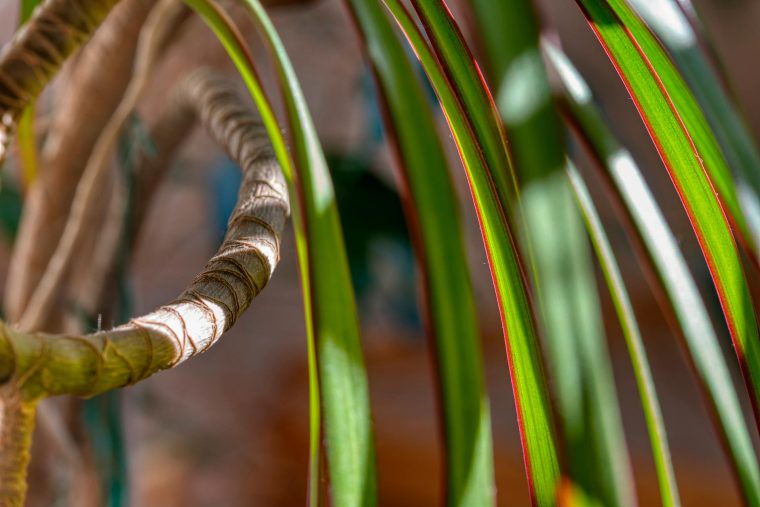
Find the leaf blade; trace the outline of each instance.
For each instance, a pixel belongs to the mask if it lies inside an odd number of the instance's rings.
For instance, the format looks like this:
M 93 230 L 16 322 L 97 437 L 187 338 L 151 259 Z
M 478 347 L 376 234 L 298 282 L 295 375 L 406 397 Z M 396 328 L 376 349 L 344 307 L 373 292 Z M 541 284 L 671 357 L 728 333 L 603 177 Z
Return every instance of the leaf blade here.
M 643 409 L 664 506 L 677 506 L 681 504 L 660 404 L 657 395 L 653 378 L 632 304 L 611 246 L 586 184 L 573 164 L 568 161 L 568 172 L 577 201 L 581 210 L 603 271 L 606 282 L 618 316 L 631 360 Z
M 674 0 L 666 0 L 653 10 L 649 2 L 641 0 L 628 0 L 629 4 L 648 25 L 668 51 L 683 78 L 682 83 L 674 77 L 669 88 L 687 83 L 694 96 L 684 93 L 684 99 L 699 106 L 704 113 L 704 119 L 699 114 L 694 120 L 703 124 L 703 130 L 710 126 L 721 155 L 736 178 L 734 213 L 743 212 L 747 223 L 742 225 L 744 237 L 750 238 L 747 245 L 753 256 L 753 261 L 757 263 L 760 230 L 758 226 L 758 196 L 760 192 L 760 155 L 746 124 L 742 118 L 737 106 L 724 88 L 723 81 L 700 47 L 697 34 L 684 13 Z M 662 73 L 675 74 L 675 69 L 669 68 Z M 724 165 L 718 160 L 718 168 Z
M 577 0 L 595 33 L 615 65 L 646 125 L 686 210 L 709 268 L 734 345 L 745 382 L 750 392 L 756 422 L 760 422 L 758 399 L 760 395 L 760 341 L 751 299 L 737 249 L 726 215 L 714 189 L 692 135 L 697 135 L 689 131 L 666 87 L 638 43 L 647 37 L 640 24 L 628 7 L 617 0 Z
M 494 504 L 493 463 L 489 409 L 484 387 L 479 331 L 473 293 L 466 267 L 467 263 L 455 193 L 447 172 L 447 163 L 426 98 L 403 48 L 394 31 L 379 0 L 349 0 L 349 5 L 362 32 L 387 112 L 386 130 L 395 138 L 400 168 L 409 192 L 410 222 L 417 225 L 411 229 L 417 237 L 416 250 L 424 275 L 429 332 L 436 348 L 438 380 L 443 411 L 446 449 L 446 501 L 449 506 L 485 506 Z
M 602 175 L 605 183 L 611 188 L 613 197 L 622 204 L 626 219 L 647 253 L 644 263 L 651 265 L 661 284 L 683 332 L 684 340 L 696 372 L 716 416 L 716 424 L 726 443 L 732 466 L 736 470 L 745 496 L 754 505 L 760 497 L 760 475 L 755 454 L 729 370 L 705 306 L 677 243 L 633 158 L 613 135 L 595 104 L 590 90 L 582 77 L 563 54 L 550 46 L 548 53 L 564 84 L 567 94 L 570 119 L 576 131 L 604 170 Z
M 208 0 L 185 0 L 215 32 L 229 53 L 256 102 L 278 159 L 284 170 L 291 194 L 297 196 L 292 205 L 307 325 L 307 343 L 309 355 L 310 397 L 310 466 L 309 503 L 316 506 L 319 501 L 319 459 L 320 426 L 324 422 L 328 446 L 328 466 L 331 473 L 332 497 L 335 505 L 374 505 L 376 501 L 376 479 L 366 375 L 360 351 L 358 323 L 332 185 L 306 105 L 289 62 L 271 23 L 258 2 L 245 3 L 253 20 L 262 31 L 268 44 L 272 46 L 278 73 L 283 80 L 282 88 L 294 142 L 295 161 L 291 156 L 270 102 L 264 91 L 242 37 L 214 3 Z M 332 304 L 319 304 L 321 296 L 324 301 Z
M 508 361 L 515 399 L 526 470 L 532 501 L 538 505 L 554 505 L 559 476 L 559 465 L 556 442 L 552 424 L 549 399 L 538 347 L 537 337 L 523 272 L 507 215 L 501 204 L 494 177 L 469 120 L 456 93 L 439 63 L 406 8 L 397 0 L 384 0 L 386 6 L 399 24 L 422 64 L 441 103 L 464 164 L 480 223 L 501 315 Z M 502 191 L 514 196 L 515 187 L 506 179 L 502 179 Z

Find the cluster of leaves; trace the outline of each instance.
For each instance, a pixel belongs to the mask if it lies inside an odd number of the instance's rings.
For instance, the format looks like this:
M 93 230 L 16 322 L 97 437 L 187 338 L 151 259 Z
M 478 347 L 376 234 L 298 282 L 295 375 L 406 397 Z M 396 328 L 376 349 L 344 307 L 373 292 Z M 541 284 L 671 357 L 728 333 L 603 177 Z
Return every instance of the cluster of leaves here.
M 485 389 L 478 325 L 455 194 L 429 100 L 404 45 L 410 45 L 437 97 L 456 144 L 477 213 L 500 312 L 531 497 L 535 505 L 635 505 L 636 497 L 599 305 L 593 265 L 600 264 L 627 344 L 649 433 L 663 505 L 681 505 L 661 410 L 637 321 L 616 258 L 587 187 L 600 181 L 617 204 L 645 268 L 650 271 L 684 338 L 685 350 L 694 367 L 747 505 L 760 505 L 760 470 L 730 369 L 738 365 L 758 423 L 760 395 L 760 345 L 756 316 L 744 269 L 758 268 L 760 157 L 717 69 L 699 42 L 707 36 L 687 0 L 580 0 L 576 2 L 626 87 L 679 195 L 712 278 L 725 321 L 713 323 L 678 246 L 634 159 L 615 137 L 586 84 L 551 36 L 544 38 L 531 0 L 470 0 L 485 75 L 444 0 L 388 0 L 344 0 L 356 22 L 377 82 L 386 128 L 407 193 L 407 219 L 423 274 L 429 334 L 434 346 L 444 431 L 447 505 L 494 505 L 495 494 L 489 406 Z M 335 196 L 326 161 L 296 76 L 276 30 L 258 0 L 240 0 L 270 51 L 285 115 L 281 124 L 245 41 L 233 20 L 212 0 L 185 0 L 206 22 L 230 54 L 257 105 L 289 183 L 305 307 L 310 373 L 310 506 L 322 503 L 321 475 L 328 477 L 330 502 L 339 506 L 375 505 L 377 488 L 367 377 L 362 358 L 358 321 Z M 593 182 L 575 168 L 567 151 L 567 128 L 596 162 Z M 724 358 L 715 326 L 727 328 L 737 357 Z M 564 87 L 553 94 L 547 69 L 558 74 Z

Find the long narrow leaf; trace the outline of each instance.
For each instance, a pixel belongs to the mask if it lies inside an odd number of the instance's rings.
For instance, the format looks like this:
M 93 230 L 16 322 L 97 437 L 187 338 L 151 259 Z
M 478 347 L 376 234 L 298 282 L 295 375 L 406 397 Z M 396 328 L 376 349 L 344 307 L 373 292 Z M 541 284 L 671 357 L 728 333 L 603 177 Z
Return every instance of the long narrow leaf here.
M 524 455 L 532 500 L 536 505 L 547 506 L 555 504 L 559 473 L 557 446 L 553 430 L 549 399 L 540 356 L 536 330 L 522 268 L 514 242 L 508 217 L 502 206 L 494 181 L 494 169 L 486 163 L 479 137 L 475 135 L 470 119 L 439 63 L 410 14 L 399 0 L 384 0 L 412 45 L 430 80 L 442 105 L 465 167 L 484 239 L 501 315 Z
M 472 289 L 466 268 L 467 264 L 455 193 L 447 171 L 447 164 L 426 97 L 404 50 L 379 0 L 350 0 L 349 4 L 363 35 L 387 113 L 387 129 L 397 149 L 402 174 L 410 195 L 408 213 L 424 278 L 429 331 L 435 345 L 446 445 L 446 504 L 452 506 L 485 506 L 494 504 L 492 440 L 489 407 L 485 394 L 479 332 Z
M 681 505 L 661 410 L 654 382 L 636 317 L 614 254 L 598 213 L 592 200 L 588 189 L 580 174 L 572 163 L 568 162 L 568 172 L 573 188 L 602 268 L 607 285 L 621 325 L 633 368 L 648 430 L 656 469 L 660 486 L 662 502 L 665 507 Z
M 717 141 L 699 105 L 686 84 L 658 42 L 632 10 L 623 0 L 604 2 L 620 21 L 635 49 L 640 54 L 659 86 L 678 115 L 678 120 L 689 135 L 692 149 L 701 160 L 700 164 L 718 193 L 726 214 L 736 227 L 738 236 L 754 255 L 757 256 L 757 250 L 741 209 L 732 177 Z M 667 14 L 662 9 L 658 9 L 663 17 Z
M 665 86 L 670 73 L 662 77 L 652 63 L 667 59 L 646 28 L 630 9 L 618 0 L 578 0 L 594 31 L 618 70 L 645 123 L 684 205 L 711 273 L 745 381 L 750 391 L 756 423 L 760 423 L 758 399 L 760 395 L 760 342 L 752 302 L 736 245 L 725 214 L 705 167 L 713 161 L 707 152 L 697 149 L 695 142 L 701 147 L 709 145 L 707 134 L 691 121 L 687 126 L 692 111 L 675 106 L 687 93 L 686 87 L 673 89 Z
M 375 463 L 366 373 L 361 355 L 357 315 L 332 185 L 323 154 L 296 78 L 276 33 L 261 5 L 254 0 L 245 4 L 273 51 L 289 122 L 295 161 L 291 157 L 269 101 L 256 74 L 253 60 L 240 35 L 216 6 L 208 0 L 186 0 L 206 21 L 226 48 L 250 90 L 272 141 L 277 157 L 284 169 L 293 199 L 293 214 L 302 279 L 309 346 L 311 415 L 310 503 L 316 505 L 319 498 L 318 466 L 319 462 L 320 400 L 323 412 L 332 500 L 338 506 L 374 505 L 376 501 Z
M 496 3 L 478 0 L 473 3 L 474 13 L 483 30 L 484 45 L 492 67 L 494 89 L 498 90 L 496 100 L 507 131 L 521 185 L 520 206 L 526 225 L 523 236 L 536 262 L 534 284 L 537 289 L 552 371 L 556 379 L 554 384 L 567 447 L 567 459 L 570 477 L 586 495 L 610 505 L 634 504 L 631 472 L 603 329 L 590 252 L 585 237 L 584 224 L 576 207 L 565 171 L 564 129 L 554 106 L 539 46 L 538 22 L 530 0 L 520 0 Z M 426 2 L 420 10 L 433 40 L 440 40 L 440 47 L 451 46 L 450 40 L 462 40 L 454 30 L 447 29 L 446 12 Z M 457 83 L 478 82 L 474 65 L 462 65 L 444 55 L 451 68 L 450 74 Z M 469 102 L 472 109 L 479 105 Z
M 744 496 L 750 504 L 757 505 L 760 500 L 760 474 L 757 457 L 754 451 L 731 376 L 706 308 L 677 243 L 634 160 L 613 135 L 593 100 L 590 89 L 568 59 L 557 49 L 548 45 L 548 52 L 566 88 L 572 123 L 599 163 L 605 170 L 602 175 L 626 213 L 625 217 L 647 254 L 644 261 L 652 266 L 680 325 L 689 355 L 715 415 L 715 419 L 738 477 Z
M 722 150 L 723 156 L 736 177 L 737 197 L 752 235 L 753 244 L 757 247 L 760 240 L 759 218 L 760 208 L 760 155 L 746 124 L 723 85 L 722 80 L 700 47 L 699 38 L 675 0 L 666 0 L 654 3 L 650 0 L 627 0 L 630 4 L 654 32 L 666 48 L 681 72 L 711 127 Z
M 371 421 L 368 384 L 362 354 L 357 312 L 334 192 L 325 157 L 296 75 L 285 49 L 271 21 L 258 0 L 245 0 L 245 5 L 271 52 L 280 82 L 291 139 L 302 186 L 301 198 L 305 209 L 306 229 L 309 244 L 316 338 L 316 346 L 332 500 L 336 506 L 374 505 L 376 501 L 376 487 L 375 457 Z

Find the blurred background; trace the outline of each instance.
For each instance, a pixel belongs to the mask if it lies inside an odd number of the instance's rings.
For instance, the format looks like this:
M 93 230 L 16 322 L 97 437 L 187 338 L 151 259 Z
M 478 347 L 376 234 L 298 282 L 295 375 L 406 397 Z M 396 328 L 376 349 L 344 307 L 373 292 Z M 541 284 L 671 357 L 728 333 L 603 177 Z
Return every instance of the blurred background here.
M 297 70 L 333 172 L 362 320 L 364 350 L 369 371 L 379 465 L 381 506 L 439 506 L 441 489 L 440 435 L 430 352 L 418 306 L 415 263 L 404 224 L 393 161 L 385 140 L 371 76 L 364 60 L 356 30 L 341 0 L 315 0 L 295 5 L 273 7 L 270 11 Z M 206 354 L 122 392 L 132 506 L 289 506 L 305 504 L 308 450 L 306 342 L 294 241 L 289 227 L 275 277 L 234 329 Z M 141 314 L 173 298 L 191 280 L 219 244 L 237 192 L 238 172 L 200 130 L 188 141 L 156 195 L 130 270 L 135 314 Z M 684 505 L 739 505 L 738 494 L 692 373 L 637 264 L 623 230 L 606 205 L 601 205 L 634 301 L 664 412 Z M 547 22 L 558 29 L 565 49 L 587 77 L 621 137 L 632 150 L 665 211 L 707 300 L 717 303 L 709 291 L 709 277 L 683 210 L 629 97 L 573 1 L 544 0 L 539 2 Z M 493 425 L 499 505 L 522 506 L 529 503 L 502 335 L 485 257 L 465 181 L 450 136 L 439 113 L 441 133 L 450 154 L 452 174 L 459 190 L 472 274 L 478 300 Z M 760 133 L 760 73 L 756 64 L 760 37 L 760 2 L 747 0 L 696 0 L 753 130 Z M 658 491 L 644 421 L 627 353 L 605 289 L 601 291 L 617 385 L 641 505 L 657 505 Z M 180 77 L 201 63 L 235 74 L 223 51 L 198 19 L 190 19 L 165 57 L 140 111 L 149 120 Z M 0 244 L 0 269 L 5 279 L 14 230 L 13 221 L 23 198 L 9 163 L 0 200 L 4 236 Z M 0 1 L 0 42 L 9 41 L 16 25 L 16 0 Z M 459 20 L 468 27 L 466 0 L 448 0 Z M 259 59 L 266 57 L 251 27 L 240 18 Z M 47 94 L 40 103 L 42 117 L 51 100 Z M 727 349 L 731 345 L 724 327 L 718 326 Z

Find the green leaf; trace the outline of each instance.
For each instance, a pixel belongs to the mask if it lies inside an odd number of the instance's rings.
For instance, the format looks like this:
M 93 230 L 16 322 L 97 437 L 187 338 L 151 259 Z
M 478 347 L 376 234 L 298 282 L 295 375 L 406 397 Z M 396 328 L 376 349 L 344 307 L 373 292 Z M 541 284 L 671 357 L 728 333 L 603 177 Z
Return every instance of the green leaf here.
M 617 69 L 647 126 L 686 210 L 711 273 L 736 351 L 742 373 L 751 395 L 756 421 L 760 421 L 759 405 L 760 389 L 760 343 L 753 305 L 735 242 L 725 215 L 710 178 L 716 178 L 716 160 L 711 148 L 709 129 L 703 129 L 700 122 L 694 121 L 694 114 L 698 107 L 691 108 L 687 88 L 674 86 L 673 74 L 657 72 L 666 69 L 667 58 L 640 20 L 621 0 L 578 0 L 592 27 Z M 723 201 L 730 210 L 719 181 L 714 181 Z
M 680 500 L 661 410 L 654 382 L 636 317 L 613 251 L 586 184 L 572 163 L 568 161 L 568 172 L 575 195 L 604 274 L 605 279 L 622 328 L 635 376 L 649 435 L 654 460 L 660 487 L 662 503 L 667 507 L 680 506 Z
M 513 239 L 512 228 L 495 183 L 497 167 L 487 162 L 484 137 L 495 130 L 498 136 L 499 123 L 492 107 L 468 109 L 460 102 L 461 90 L 455 90 L 410 14 L 399 0 L 383 0 L 401 27 L 423 66 L 442 105 L 465 168 L 482 231 L 501 314 L 524 454 L 532 499 L 536 505 L 547 506 L 555 504 L 559 473 L 557 446 L 552 427 L 549 399 L 540 356 L 537 335 L 522 268 Z M 501 160 L 497 166 L 508 169 L 503 143 L 500 136 L 491 155 Z M 516 187 L 509 183 L 508 173 L 501 173 L 502 190 L 514 196 Z M 476 116 L 486 132 L 479 136 L 472 122 Z
M 565 86 L 572 123 L 603 169 L 603 180 L 611 190 L 614 198 L 621 203 L 627 220 L 647 255 L 645 263 L 652 266 L 674 312 L 683 333 L 685 343 L 699 380 L 710 403 L 747 502 L 756 506 L 760 500 L 760 475 L 755 454 L 732 379 L 706 308 L 677 243 L 635 162 L 610 131 L 607 123 L 594 103 L 590 89 L 568 59 L 558 49 L 548 46 L 548 52 Z
M 750 246 L 754 246 L 755 263 L 758 255 L 757 249 L 760 239 L 760 156 L 751 134 L 739 111 L 722 84 L 722 80 L 702 50 L 697 36 L 688 19 L 675 0 L 664 0 L 654 8 L 649 0 L 627 0 L 630 4 L 659 38 L 673 59 L 710 126 L 721 149 L 722 154 L 736 179 L 737 199 L 746 219 L 747 227 L 752 235 Z M 681 84 L 674 78 L 673 87 Z
M 403 177 L 410 194 L 407 208 L 413 232 L 416 236 L 417 253 L 424 275 L 429 330 L 434 341 L 444 424 L 446 451 L 446 504 L 452 506 L 485 506 L 494 504 L 493 463 L 489 405 L 485 394 L 479 332 L 473 293 L 469 277 L 456 195 L 447 172 L 447 164 L 426 97 L 402 46 L 379 0 L 350 0 L 349 4 L 361 30 L 380 90 L 381 99 L 388 111 L 387 130 L 397 149 Z
M 281 42 L 264 10 L 256 0 L 246 0 L 245 6 L 272 52 L 284 100 L 294 158 L 288 153 L 287 144 L 255 69 L 252 58 L 239 32 L 214 3 L 208 0 L 186 0 L 204 19 L 226 48 L 255 100 L 289 184 L 293 207 L 293 217 L 302 278 L 309 350 L 310 382 L 310 428 L 311 432 L 309 500 L 312 506 L 319 502 L 319 464 L 320 424 L 324 424 L 331 498 L 335 506 L 376 505 L 376 479 L 367 378 L 362 358 L 357 315 L 332 183 L 315 130 L 298 82 Z M 320 400 L 323 418 L 320 422 Z
M 497 91 L 496 100 L 509 137 L 509 144 L 522 185 L 520 203 L 526 227 L 522 235 L 535 259 L 534 284 L 537 290 L 541 313 L 567 451 L 569 474 L 574 483 L 588 495 L 608 505 L 634 504 L 632 477 L 604 334 L 590 252 L 585 237 L 584 225 L 572 197 L 572 192 L 565 176 L 564 128 L 554 106 L 539 46 L 538 22 L 531 2 L 527 0 L 494 3 L 483 0 L 474 0 L 473 6 L 478 25 L 483 27 L 483 41 L 493 74 L 493 86 Z M 444 11 L 428 7 L 428 14 L 422 16 L 433 33 L 439 27 L 433 38 L 445 39 Z M 452 62 L 452 79 L 458 82 L 477 80 L 477 68 L 456 65 Z

